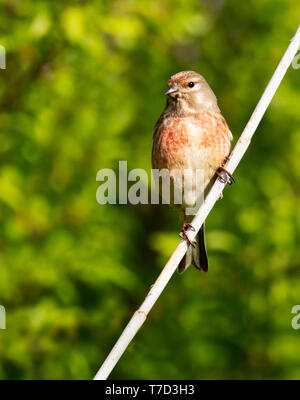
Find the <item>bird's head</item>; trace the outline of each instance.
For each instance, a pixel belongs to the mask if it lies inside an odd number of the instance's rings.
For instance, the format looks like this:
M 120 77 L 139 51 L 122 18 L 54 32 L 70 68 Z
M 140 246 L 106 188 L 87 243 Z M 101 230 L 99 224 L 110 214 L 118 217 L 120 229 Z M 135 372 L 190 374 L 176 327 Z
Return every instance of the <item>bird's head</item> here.
M 167 108 L 175 111 L 181 115 L 197 113 L 203 111 L 220 111 L 218 107 L 216 97 L 204 78 L 199 74 L 193 71 L 183 71 L 171 76 L 168 82 L 168 89 L 165 94 L 167 97 Z

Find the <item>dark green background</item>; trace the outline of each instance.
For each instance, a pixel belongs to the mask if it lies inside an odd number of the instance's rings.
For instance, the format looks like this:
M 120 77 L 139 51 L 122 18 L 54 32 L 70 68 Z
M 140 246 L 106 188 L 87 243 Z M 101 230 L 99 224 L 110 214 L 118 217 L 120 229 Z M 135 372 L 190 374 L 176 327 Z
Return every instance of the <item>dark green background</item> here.
M 7 309 L 7 330 L 0 330 L 0 378 L 5 379 L 89 379 L 93 377 L 131 316 L 141 302 L 178 242 L 180 223 L 177 214 L 166 206 L 99 205 L 96 201 L 96 172 L 102 168 L 116 168 L 119 160 L 128 160 L 128 168 L 143 168 L 150 171 L 152 129 L 165 104 L 164 92 L 169 75 L 182 70 L 195 70 L 204 75 L 218 97 L 220 107 L 236 139 L 240 134 L 299 24 L 300 4 L 298 0 L 205 1 L 187 0 L 52 1 L 7 0 L 0 3 L 0 43 L 7 49 L 7 69 L 0 71 L 0 302 Z M 175 275 L 110 377 L 124 379 L 300 378 L 300 331 L 291 328 L 292 306 L 300 303 L 299 255 L 300 127 L 299 99 L 300 71 L 290 67 L 256 133 L 249 149 L 235 173 L 237 184 L 224 190 L 224 199 L 217 203 L 207 222 L 207 243 L 211 265 L 206 275 L 191 268 L 182 276 Z

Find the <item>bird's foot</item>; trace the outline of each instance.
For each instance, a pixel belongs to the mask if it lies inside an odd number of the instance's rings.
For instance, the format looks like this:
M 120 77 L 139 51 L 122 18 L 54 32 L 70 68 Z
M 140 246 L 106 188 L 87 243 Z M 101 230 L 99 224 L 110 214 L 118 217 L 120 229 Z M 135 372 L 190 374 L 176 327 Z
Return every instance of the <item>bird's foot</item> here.
M 181 232 L 179 234 L 180 237 L 185 240 L 191 245 L 194 247 L 195 247 L 195 242 L 190 240 L 190 238 L 188 236 L 187 231 L 190 230 L 195 231 L 195 229 L 191 224 L 184 222 L 182 228 Z
M 217 175 L 220 179 L 222 183 L 229 183 L 227 184 L 231 185 L 236 182 L 235 181 L 231 173 L 228 171 L 222 166 L 220 166 L 217 171 L 216 173 Z

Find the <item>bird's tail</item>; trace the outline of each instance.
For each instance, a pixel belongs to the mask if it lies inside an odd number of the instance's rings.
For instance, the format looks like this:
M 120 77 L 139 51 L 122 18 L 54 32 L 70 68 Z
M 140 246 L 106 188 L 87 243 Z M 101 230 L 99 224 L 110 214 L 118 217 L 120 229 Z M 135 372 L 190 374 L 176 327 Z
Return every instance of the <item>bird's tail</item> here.
M 195 238 L 195 247 L 190 245 L 185 255 L 181 261 L 178 267 L 178 273 L 183 273 L 187 269 L 189 265 L 193 265 L 197 269 L 207 272 L 208 268 L 208 261 L 205 243 L 205 229 L 204 222 Z

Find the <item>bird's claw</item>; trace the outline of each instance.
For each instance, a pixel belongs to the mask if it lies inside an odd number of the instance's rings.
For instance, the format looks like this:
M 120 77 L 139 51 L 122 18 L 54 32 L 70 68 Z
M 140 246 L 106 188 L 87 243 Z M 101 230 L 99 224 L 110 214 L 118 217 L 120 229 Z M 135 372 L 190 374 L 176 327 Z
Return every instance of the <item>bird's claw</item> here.
M 231 185 L 236 182 L 235 181 L 235 180 L 230 172 L 226 170 L 223 166 L 220 166 L 217 171 L 216 173 L 219 178 L 220 179 L 222 183 L 229 183 L 227 184 Z M 224 176 L 225 174 L 226 178 L 225 180 Z
M 188 223 L 184 223 L 183 228 L 181 228 L 185 231 L 187 231 L 189 229 L 193 231 L 195 231 L 195 229 L 192 224 Z
M 182 230 L 179 234 L 179 235 L 182 239 L 187 241 L 192 247 L 195 247 L 196 242 L 195 241 L 191 241 L 187 234 L 187 230 L 189 229 L 193 231 L 195 231 L 195 229 L 192 225 L 188 223 L 184 223 L 182 229 Z

